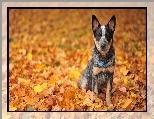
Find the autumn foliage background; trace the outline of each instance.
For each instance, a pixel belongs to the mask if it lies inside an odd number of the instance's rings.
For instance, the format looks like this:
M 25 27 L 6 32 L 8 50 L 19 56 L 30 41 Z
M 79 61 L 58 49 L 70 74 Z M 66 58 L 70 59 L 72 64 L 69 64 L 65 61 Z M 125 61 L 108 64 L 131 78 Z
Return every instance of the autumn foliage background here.
M 94 111 L 145 111 L 146 109 L 146 10 L 116 9 L 102 9 L 69 10 L 60 9 L 54 10 L 55 9 L 24 10 L 24 9 L 9 10 L 9 86 L 9 110 L 12 111 Z M 77 84 L 79 81 L 80 76 L 91 56 L 93 44 L 93 36 L 91 28 L 91 17 L 94 13 L 102 24 L 106 24 L 113 14 L 116 16 L 117 22 L 116 29 L 114 35 L 114 44 L 116 52 L 116 63 L 112 94 L 112 101 L 113 105 L 106 106 L 105 99 L 105 92 L 100 94 L 97 96 L 91 91 L 86 92 L 78 88 Z

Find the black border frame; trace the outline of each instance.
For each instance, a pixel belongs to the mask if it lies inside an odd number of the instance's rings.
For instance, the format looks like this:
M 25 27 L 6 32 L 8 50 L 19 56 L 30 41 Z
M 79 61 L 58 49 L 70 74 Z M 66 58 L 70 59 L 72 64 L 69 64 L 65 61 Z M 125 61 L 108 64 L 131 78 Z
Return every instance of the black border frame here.
M 148 85 L 147 80 L 147 7 L 7 7 L 7 112 L 147 112 L 147 86 Z M 145 9 L 146 11 L 146 110 L 144 111 L 9 111 L 9 10 L 11 9 L 55 9 L 53 10 L 58 9 L 76 9 L 80 10 L 81 9 L 86 9 L 84 10 L 89 9 Z

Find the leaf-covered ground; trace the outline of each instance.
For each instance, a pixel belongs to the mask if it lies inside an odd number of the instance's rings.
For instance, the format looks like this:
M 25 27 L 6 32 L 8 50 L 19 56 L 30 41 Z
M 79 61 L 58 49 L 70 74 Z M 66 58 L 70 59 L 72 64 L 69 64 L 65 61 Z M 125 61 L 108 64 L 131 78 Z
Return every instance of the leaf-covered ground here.
M 69 10 L 43 10 L 10 10 L 9 13 L 9 110 L 16 111 L 26 110 L 29 111 L 33 110 L 36 111 L 97 111 L 119 111 L 123 110 L 130 111 L 146 111 L 146 10 Z M 86 92 L 78 88 L 77 83 L 78 83 L 82 72 L 85 68 L 91 56 L 93 44 L 93 36 L 91 28 L 91 17 L 92 13 L 96 15 L 102 24 L 106 24 L 112 15 L 116 15 L 117 21 L 116 29 L 114 37 L 114 44 L 116 51 L 116 63 L 112 94 L 112 105 L 106 107 L 105 96 L 105 91 L 97 96 L 93 92 L 89 91 Z

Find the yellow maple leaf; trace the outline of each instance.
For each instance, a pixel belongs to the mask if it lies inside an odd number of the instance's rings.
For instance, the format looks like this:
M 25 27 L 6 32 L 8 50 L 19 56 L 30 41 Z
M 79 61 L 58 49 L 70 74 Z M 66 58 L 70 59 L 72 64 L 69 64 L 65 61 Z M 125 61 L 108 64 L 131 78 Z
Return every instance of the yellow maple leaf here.
M 88 98 L 86 98 L 83 102 L 84 105 L 91 106 L 93 104 L 91 100 Z
M 9 111 L 16 111 L 18 109 L 15 107 L 10 106 L 9 109 Z
M 80 77 L 80 75 L 81 75 L 79 71 L 73 70 L 72 69 L 69 73 L 69 77 L 72 78 L 76 78 L 76 79 Z
M 128 77 L 125 77 L 124 79 L 124 83 L 127 84 L 128 84 Z
M 128 61 L 126 60 L 121 63 L 124 65 L 128 64 Z
M 35 88 L 33 88 L 36 93 L 38 93 L 42 92 L 42 86 L 41 88 L 40 84 L 36 86 L 33 87 Z
M 76 100 L 76 104 L 81 104 L 83 102 L 81 100 L 77 99 Z
M 49 83 L 51 84 L 55 84 L 58 80 L 59 82 L 57 83 L 60 83 L 60 75 L 59 74 L 55 74 L 50 78 Z
M 119 56 L 117 56 L 117 59 L 122 61 L 123 59 L 123 57 Z
M 32 59 L 33 55 L 30 53 L 27 54 L 27 58 L 30 62 Z
M 82 63 L 81 65 L 83 70 L 84 69 L 85 69 L 87 65 L 86 63 Z
M 41 99 L 40 101 L 42 104 L 45 100 L 46 99 Z
M 85 69 L 87 65 L 87 58 L 83 58 L 81 62 L 81 65 L 82 69 Z
M 40 86 L 44 89 L 46 89 L 48 84 L 45 82 Z
M 120 72 L 125 76 L 127 75 L 128 71 L 126 67 L 127 66 L 124 66 L 120 68 Z
M 136 93 L 135 95 L 132 91 L 131 93 L 131 97 L 134 98 L 136 98 Z

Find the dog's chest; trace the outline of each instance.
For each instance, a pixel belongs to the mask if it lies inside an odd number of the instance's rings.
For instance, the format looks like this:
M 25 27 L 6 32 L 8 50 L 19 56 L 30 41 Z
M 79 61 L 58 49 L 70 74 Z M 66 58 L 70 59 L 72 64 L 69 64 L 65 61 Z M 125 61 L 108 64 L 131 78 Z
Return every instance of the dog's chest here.
M 113 74 L 113 70 L 115 62 L 114 55 L 114 48 L 111 48 L 109 52 L 107 53 L 106 57 L 102 57 L 102 55 L 98 52 L 94 50 L 96 49 L 93 49 L 93 53 L 92 57 L 87 66 L 84 72 L 83 71 L 83 76 L 87 79 L 91 79 L 88 81 L 94 80 L 92 79 L 93 77 L 91 76 L 95 75 L 96 76 L 98 81 L 100 85 L 107 82 L 107 81 Z M 94 67 L 96 68 L 96 72 L 94 72 Z

